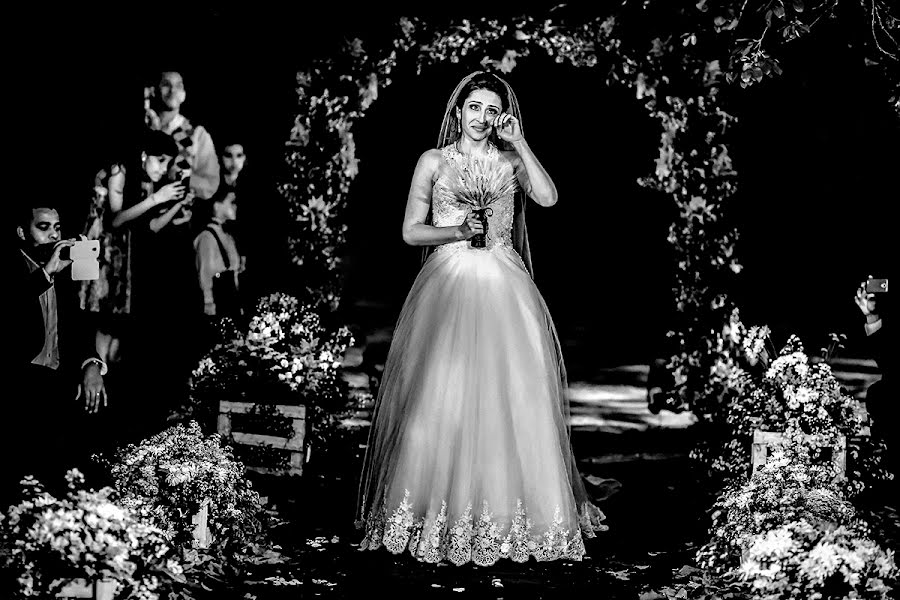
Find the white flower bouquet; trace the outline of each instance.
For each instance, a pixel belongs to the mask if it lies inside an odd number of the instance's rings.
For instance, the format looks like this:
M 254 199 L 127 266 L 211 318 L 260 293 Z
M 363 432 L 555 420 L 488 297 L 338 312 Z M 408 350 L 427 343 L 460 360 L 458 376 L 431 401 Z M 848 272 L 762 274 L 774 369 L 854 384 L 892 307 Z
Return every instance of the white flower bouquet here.
M 487 217 L 492 214 L 491 206 L 499 200 L 514 193 L 517 188 L 517 182 L 514 175 L 499 167 L 496 162 L 486 157 L 471 154 L 463 157 L 458 161 L 450 161 L 449 166 L 450 174 L 448 188 L 457 202 L 470 206 L 480 219 L 484 228 L 484 233 L 471 238 L 472 247 L 485 248 L 488 229 Z
M 24 491 L 23 500 L 0 516 L 0 538 L 10 551 L 3 566 L 17 576 L 17 597 L 52 598 L 69 582 L 80 579 L 91 581 L 99 580 L 116 582 L 116 598 L 156 599 L 167 582 L 180 581 L 183 570 L 165 533 L 152 523 L 152 517 L 144 507 L 129 508 L 112 500 L 114 492 L 110 487 L 95 491 L 84 489 L 84 478 L 76 469 L 67 472 L 68 492 L 64 498 L 57 498 L 44 491 L 40 483 L 30 477 L 23 480 Z

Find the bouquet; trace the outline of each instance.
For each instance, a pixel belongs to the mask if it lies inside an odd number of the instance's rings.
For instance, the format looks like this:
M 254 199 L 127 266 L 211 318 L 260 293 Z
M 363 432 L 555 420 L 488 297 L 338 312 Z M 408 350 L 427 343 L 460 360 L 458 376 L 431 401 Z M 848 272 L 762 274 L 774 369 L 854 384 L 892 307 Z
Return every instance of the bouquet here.
M 15 597 L 53 598 L 70 580 L 81 579 L 114 581 L 117 587 L 116 598 L 158 599 L 162 586 L 175 581 L 182 581 L 183 568 L 164 532 L 152 523 L 152 518 L 145 507 L 128 508 L 112 500 L 113 489 L 107 487 L 97 491 L 84 490 L 84 477 L 74 468 L 66 474 L 69 490 L 64 498 L 57 498 L 44 491 L 40 483 L 30 477 L 23 480 L 24 496 L 20 504 L 9 507 L 6 515 L 0 514 L 0 538 L 11 551 L 0 564 L 17 578 Z
M 472 237 L 471 246 L 477 248 L 485 248 L 488 229 L 487 217 L 493 215 L 491 205 L 516 191 L 517 183 L 514 175 L 501 168 L 489 158 L 470 154 L 463 157 L 461 161 L 450 163 L 449 189 L 458 203 L 469 205 L 480 220 L 484 228 L 484 233 Z

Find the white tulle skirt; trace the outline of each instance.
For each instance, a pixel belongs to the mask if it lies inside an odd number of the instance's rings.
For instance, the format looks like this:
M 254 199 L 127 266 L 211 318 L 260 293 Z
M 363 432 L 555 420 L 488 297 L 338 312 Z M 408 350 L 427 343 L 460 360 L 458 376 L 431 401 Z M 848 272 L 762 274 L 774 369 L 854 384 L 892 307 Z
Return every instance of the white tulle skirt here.
M 555 328 L 542 298 L 516 251 L 500 245 L 488 250 L 456 246 L 438 249 L 424 264 L 406 300 L 394 334 L 376 404 L 360 489 L 358 525 L 367 531 L 361 548 L 385 548 L 396 554 L 408 549 L 414 557 L 429 562 L 492 564 L 500 558 L 550 560 L 561 558 L 579 560 L 585 552 L 583 538 L 605 529 L 602 513 L 588 500 L 575 465 L 568 434 L 565 372 Z

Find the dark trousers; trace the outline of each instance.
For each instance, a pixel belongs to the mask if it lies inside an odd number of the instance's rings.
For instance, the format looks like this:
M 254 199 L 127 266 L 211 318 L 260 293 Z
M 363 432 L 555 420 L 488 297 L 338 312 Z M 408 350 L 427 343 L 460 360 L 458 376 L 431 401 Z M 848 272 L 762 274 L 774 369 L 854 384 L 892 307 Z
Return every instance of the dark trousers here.
M 900 417 L 900 399 L 896 395 L 896 388 L 893 384 L 893 380 L 883 378 L 868 387 L 866 394 L 866 407 L 872 423 L 871 428 L 874 436 L 885 441 L 887 448 L 887 468 L 894 474 L 895 478 L 900 478 L 900 441 L 897 437 L 896 432 Z

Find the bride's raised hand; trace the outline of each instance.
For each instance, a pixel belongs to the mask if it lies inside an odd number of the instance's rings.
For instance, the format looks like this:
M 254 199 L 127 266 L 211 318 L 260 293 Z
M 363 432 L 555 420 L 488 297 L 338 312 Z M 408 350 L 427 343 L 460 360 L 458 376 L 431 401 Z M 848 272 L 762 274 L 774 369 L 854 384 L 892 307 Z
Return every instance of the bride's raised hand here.
M 519 121 L 516 117 L 504 112 L 497 117 L 492 124 L 498 135 L 503 140 L 510 143 L 514 143 L 522 140 L 523 138 Z
M 469 212 L 466 217 L 465 221 L 459 225 L 458 230 L 463 240 L 468 240 L 476 235 L 484 233 L 483 225 L 480 219 L 473 212 Z

